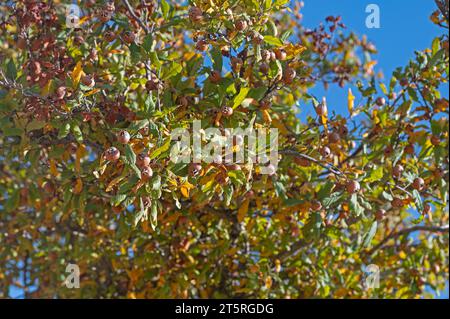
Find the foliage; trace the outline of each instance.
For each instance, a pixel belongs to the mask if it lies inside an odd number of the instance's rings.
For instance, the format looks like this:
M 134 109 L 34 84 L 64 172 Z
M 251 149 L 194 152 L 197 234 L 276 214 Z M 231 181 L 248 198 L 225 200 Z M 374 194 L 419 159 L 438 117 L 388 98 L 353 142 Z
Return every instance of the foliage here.
M 376 47 L 366 40 L 346 31 L 340 17 L 330 17 L 313 31 L 301 25 L 301 4 L 286 0 L 136 1 L 81 1 L 80 28 L 67 28 L 65 7 L 59 1 L 39 2 L 27 0 L 7 2 L 0 11 L 0 296 L 7 297 L 12 284 L 23 288 L 27 297 L 122 297 L 135 298 L 222 297 L 268 298 L 353 297 L 420 297 L 427 286 L 440 290 L 448 279 L 448 168 L 448 99 L 440 95 L 442 83 L 448 83 L 449 33 L 436 37 L 429 49 L 416 52 L 415 59 L 384 82 L 374 72 Z M 197 175 L 186 165 L 174 164 L 168 159 L 172 142 L 168 134 L 177 128 L 189 128 L 195 118 L 205 127 L 276 127 L 279 131 L 280 162 L 276 175 L 263 175 L 249 165 L 204 164 Z M 319 84 L 349 87 L 348 114 L 328 114 L 325 101 L 307 93 Z M 81 289 L 69 289 L 62 284 L 68 262 L 80 265 Z M 364 285 L 364 268 L 375 263 L 381 270 L 380 289 L 368 289 Z M 300 120 L 297 113 L 310 104 L 315 106 L 319 116 Z M 430 19 L 448 30 L 448 15 L 438 9 Z M 225 105 L 234 108 L 229 117 L 221 111 Z M 449 4 L 439 0 L 440 8 Z

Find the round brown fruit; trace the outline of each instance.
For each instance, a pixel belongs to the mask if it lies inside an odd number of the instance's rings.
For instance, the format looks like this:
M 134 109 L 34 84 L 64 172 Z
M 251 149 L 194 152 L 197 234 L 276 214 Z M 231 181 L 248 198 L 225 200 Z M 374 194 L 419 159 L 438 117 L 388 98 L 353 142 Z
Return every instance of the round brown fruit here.
M 89 75 L 85 75 L 81 77 L 81 83 L 86 86 L 91 87 L 93 87 L 95 85 L 95 81 L 93 77 Z
M 111 161 L 115 161 L 119 159 L 120 157 L 120 152 L 117 148 L 113 147 L 109 147 L 105 152 L 104 156 L 106 160 Z
M 321 156 L 325 158 L 327 158 L 331 155 L 331 151 L 330 148 L 325 146 L 326 147 L 322 147 L 319 152 L 320 152 Z
M 296 73 L 295 69 L 289 67 L 285 69 L 283 73 L 283 80 L 285 84 L 291 84 L 295 78 L 296 77 Z
M 221 75 L 219 71 L 215 70 L 214 70 L 210 72 L 210 74 L 209 78 L 212 83 L 217 84 L 221 79 Z
M 260 72 L 264 74 L 265 76 L 268 73 L 270 68 L 268 64 L 266 63 L 261 63 L 259 67 Z
M 333 132 L 329 134 L 328 137 L 329 142 L 333 144 L 339 143 L 341 139 L 340 140 L 340 136 L 337 132 Z
M 225 107 L 222 107 L 221 111 L 223 115 L 223 116 L 228 117 L 232 116 L 233 112 L 233 109 L 232 108 L 228 106 L 223 106 Z
M 262 50 L 261 53 L 261 57 L 263 61 L 268 62 L 271 60 L 271 52 L 268 50 Z
M 193 6 L 193 7 L 190 8 L 188 12 L 189 18 L 193 23 L 197 23 L 201 21 L 203 18 L 203 14 L 202 10 L 198 7 Z
M 394 178 L 399 178 L 403 175 L 404 169 L 404 167 L 402 165 L 398 164 L 396 164 L 393 169 L 392 172 Z
M 188 171 L 189 172 L 189 176 L 194 177 L 198 176 L 200 173 L 202 169 L 202 165 L 199 163 L 193 163 L 191 164 L 190 165 Z
M 403 200 L 399 198 L 394 198 L 392 202 L 391 203 L 394 208 L 402 208 L 404 205 Z
M 435 135 L 432 135 L 430 139 L 431 144 L 435 146 L 438 146 L 440 143 L 441 142 L 439 137 Z
M 104 36 L 105 41 L 110 42 L 114 41 L 116 37 L 115 33 L 113 31 L 109 30 L 103 33 L 103 38 Z
M 153 175 L 153 173 L 152 169 L 148 166 L 145 166 L 141 168 L 141 177 L 143 180 L 147 180 L 150 179 Z
M 117 139 L 119 143 L 123 144 L 127 144 L 131 138 L 129 133 L 127 131 L 123 130 L 117 134 Z
M 148 80 L 145 85 L 146 89 L 149 91 L 154 91 L 158 90 L 159 82 L 159 80 L 155 78 Z
M 418 191 L 422 191 L 423 190 L 425 186 L 425 182 L 422 178 L 418 177 L 419 178 L 415 178 L 412 184 L 412 187 Z
M 319 103 L 321 104 L 317 105 L 316 110 L 315 108 L 317 115 L 322 116 L 326 115 L 328 111 L 327 109 L 327 105 L 324 103 Z
M 64 99 L 64 98 L 66 94 L 66 87 L 62 86 L 61 86 L 56 89 L 56 96 L 58 100 L 60 100 Z
M 237 22 L 236 20 L 235 26 L 236 30 L 241 31 L 245 30 L 247 27 L 248 26 L 247 21 L 243 20 L 238 20 Z
M 378 97 L 376 100 L 376 105 L 380 106 L 380 107 L 385 105 L 386 103 L 386 99 L 383 97 Z
M 137 156 L 136 161 L 136 165 L 139 167 L 145 167 L 149 165 L 151 160 L 149 156 L 145 153 L 141 153 Z
M 285 50 L 281 49 L 278 49 L 274 51 L 276 59 L 277 59 L 281 61 L 282 61 L 286 60 L 287 56 L 287 54 Z
M 196 45 L 196 49 L 203 52 L 207 50 L 208 48 L 208 43 L 204 40 L 199 40 Z
M 112 15 L 110 11 L 106 10 L 101 10 L 98 15 L 99 20 L 104 23 L 108 22 L 112 17 Z
M 375 214 L 375 216 L 376 220 L 380 221 L 384 219 L 386 215 L 386 211 L 383 209 L 379 209 Z
M 311 209 L 315 212 L 320 211 L 322 209 L 322 205 L 319 201 L 315 200 L 311 202 Z
M 353 194 L 359 192 L 361 188 L 359 182 L 357 181 L 349 181 L 346 186 L 346 189 L 348 193 Z
M 134 42 L 135 40 L 135 34 L 133 32 L 129 31 L 125 31 L 123 35 L 123 39 L 126 43 L 130 44 Z

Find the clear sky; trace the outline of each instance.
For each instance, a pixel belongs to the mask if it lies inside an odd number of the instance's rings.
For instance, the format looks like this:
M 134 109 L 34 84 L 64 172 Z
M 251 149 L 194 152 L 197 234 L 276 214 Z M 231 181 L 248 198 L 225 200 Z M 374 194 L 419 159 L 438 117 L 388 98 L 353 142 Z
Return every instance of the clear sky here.
M 314 28 L 329 15 L 341 15 L 348 31 L 352 31 L 361 36 L 365 34 L 376 46 L 379 53 L 373 56 L 378 63 L 376 69 L 382 71 L 388 80 L 395 67 L 404 66 L 414 57 L 414 50 L 422 50 L 430 46 L 432 41 L 435 36 L 443 33 L 443 29 L 436 26 L 430 21 L 429 17 L 436 7 L 433 0 L 304 0 L 305 6 L 302 10 L 304 18 L 303 22 L 306 27 Z M 312 92 L 319 97 L 326 94 L 329 105 L 329 109 L 346 114 L 347 106 L 347 89 L 341 89 L 337 87 L 332 87 L 326 93 L 321 87 Z M 367 15 L 366 8 L 370 4 L 376 4 L 380 7 L 381 25 L 380 29 L 368 29 L 365 24 Z M 306 106 L 303 115 L 312 114 L 312 106 Z M 357 93 L 355 88 L 352 93 Z M 446 97 L 449 93 L 444 93 Z M 448 84 L 446 87 L 448 92 Z

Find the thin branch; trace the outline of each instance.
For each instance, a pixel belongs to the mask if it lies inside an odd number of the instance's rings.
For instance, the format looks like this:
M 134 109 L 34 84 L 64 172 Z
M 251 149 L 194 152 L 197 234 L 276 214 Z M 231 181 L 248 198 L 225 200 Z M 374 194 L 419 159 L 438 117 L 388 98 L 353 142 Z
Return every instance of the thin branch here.
M 333 165 L 328 163 L 322 162 L 308 155 L 299 152 L 294 150 L 287 149 L 285 150 L 280 150 L 278 154 L 282 154 L 289 155 L 308 160 L 320 166 L 337 175 L 342 176 L 346 176 L 343 172 Z
M 412 232 L 421 231 L 425 231 L 435 233 L 444 233 L 449 231 L 449 225 L 439 226 L 435 226 L 417 225 L 419 226 L 414 226 L 409 228 L 405 228 L 396 232 L 393 232 L 386 237 L 379 243 L 371 249 L 368 253 L 368 255 L 372 255 L 373 254 L 378 250 L 382 248 L 388 241 L 392 239 L 396 239 L 401 236 L 411 234 Z
M 150 30 L 145 24 L 136 14 L 130 4 L 128 0 L 124 0 L 122 1 L 126 7 L 128 11 L 132 17 L 144 30 L 146 34 L 150 34 Z

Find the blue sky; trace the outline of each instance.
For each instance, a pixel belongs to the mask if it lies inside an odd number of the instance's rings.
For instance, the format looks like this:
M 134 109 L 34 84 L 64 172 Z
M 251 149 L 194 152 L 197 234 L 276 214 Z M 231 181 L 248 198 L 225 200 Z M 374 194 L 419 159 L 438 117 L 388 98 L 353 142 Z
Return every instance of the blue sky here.
M 304 0 L 305 5 L 302 11 L 304 17 L 303 24 L 308 27 L 313 28 L 330 15 L 341 15 L 349 31 L 354 31 L 358 36 L 367 35 L 370 41 L 374 43 L 378 50 L 378 54 L 374 55 L 374 60 L 378 61 L 376 70 L 382 70 L 388 80 L 393 70 L 397 67 L 406 65 L 414 56 L 414 50 L 422 50 L 430 46 L 434 37 L 443 33 L 443 30 L 436 26 L 428 19 L 436 7 L 433 0 L 308 0 Z M 347 89 L 341 89 L 337 87 L 331 87 L 326 93 L 321 86 L 312 92 L 319 97 L 326 95 L 330 111 L 334 110 L 338 113 L 347 114 Z M 380 29 L 368 29 L 365 24 L 367 15 L 366 8 L 370 4 L 376 4 L 380 7 L 381 25 Z M 312 114 L 312 107 L 306 106 L 303 115 Z M 357 93 L 355 88 L 352 93 Z M 446 87 L 448 92 L 448 84 Z

